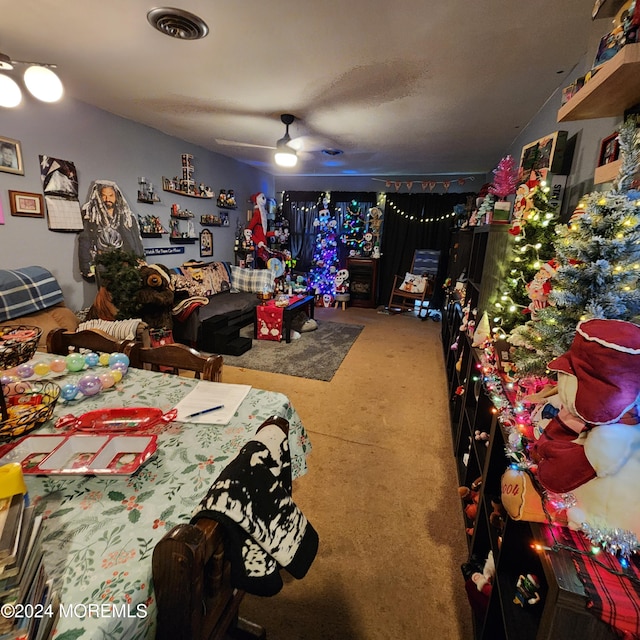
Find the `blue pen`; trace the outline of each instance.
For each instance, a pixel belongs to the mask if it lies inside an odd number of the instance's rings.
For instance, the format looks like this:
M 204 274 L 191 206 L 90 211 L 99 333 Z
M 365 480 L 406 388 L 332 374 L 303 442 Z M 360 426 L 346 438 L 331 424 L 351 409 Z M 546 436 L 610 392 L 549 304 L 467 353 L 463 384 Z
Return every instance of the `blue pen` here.
M 219 405 L 200 411 L 196 412 L 185 417 L 185 419 L 188 419 L 196 417 L 202 415 L 224 408 L 224 405 Z

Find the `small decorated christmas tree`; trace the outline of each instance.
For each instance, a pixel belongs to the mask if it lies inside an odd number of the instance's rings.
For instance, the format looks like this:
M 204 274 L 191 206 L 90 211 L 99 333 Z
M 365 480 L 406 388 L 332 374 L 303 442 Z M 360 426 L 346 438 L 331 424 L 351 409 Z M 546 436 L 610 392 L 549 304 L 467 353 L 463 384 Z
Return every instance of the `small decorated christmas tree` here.
M 549 280 L 555 270 L 552 262 L 555 255 L 555 249 L 553 245 L 554 229 L 557 222 L 557 212 L 549 203 L 547 187 L 541 183 L 532 187 L 530 206 L 527 212 L 526 223 L 519 224 L 507 251 L 502 285 L 489 302 L 494 313 L 493 324 L 503 333 L 507 333 L 517 326 L 536 316 L 539 311 L 548 304 L 548 297 L 550 290 Z
M 337 221 L 331 214 L 329 198 L 325 195 L 319 205 L 318 215 L 314 222 L 316 237 L 312 265 L 309 277 L 310 285 L 314 290 L 316 295 L 333 295 L 335 274 L 338 268 L 337 243 Z
M 346 255 L 360 255 L 362 251 L 364 242 L 363 237 L 366 225 L 366 221 L 360 203 L 353 199 L 346 207 L 346 211 L 343 215 L 343 222 L 340 239 L 345 246 L 346 251 Z
M 512 156 L 508 155 L 501 159 L 496 169 L 493 170 L 494 175 L 494 179 L 488 190 L 492 194 L 498 197 L 499 200 L 505 200 L 508 196 L 516 193 L 516 189 L 520 181 L 519 176 L 520 174 L 518 166 L 515 160 Z

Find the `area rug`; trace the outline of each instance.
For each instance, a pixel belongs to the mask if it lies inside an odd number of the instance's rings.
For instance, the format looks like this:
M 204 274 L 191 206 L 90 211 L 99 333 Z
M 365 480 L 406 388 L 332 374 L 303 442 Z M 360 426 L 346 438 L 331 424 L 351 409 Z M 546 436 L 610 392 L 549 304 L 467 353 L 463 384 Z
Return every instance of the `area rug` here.
M 318 328 L 314 331 L 302 333 L 300 338 L 289 343 L 254 339 L 250 350 L 240 356 L 224 355 L 224 365 L 239 367 L 325 381 L 331 380 L 363 328 L 363 325 L 349 324 L 318 320 Z M 241 335 L 253 337 L 253 325 L 241 330 Z

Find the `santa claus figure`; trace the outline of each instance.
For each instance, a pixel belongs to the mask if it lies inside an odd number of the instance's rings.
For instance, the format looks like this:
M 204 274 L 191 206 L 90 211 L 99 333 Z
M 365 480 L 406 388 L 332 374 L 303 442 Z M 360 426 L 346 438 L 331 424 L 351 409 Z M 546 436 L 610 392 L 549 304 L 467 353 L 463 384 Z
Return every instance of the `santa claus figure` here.
M 640 326 L 621 320 L 590 319 L 579 323 L 571 349 L 550 363 L 548 368 L 557 372 L 560 406 L 532 448 L 532 459 L 538 463 L 538 479 L 546 490 L 560 494 L 571 492 L 577 503 L 567 511 L 570 527 L 579 528 L 584 524 L 594 527 L 631 531 L 640 538 L 640 496 L 637 489 L 640 475 Z
M 550 281 L 557 271 L 558 263 L 554 259 L 544 263 L 531 282 L 526 285 L 526 290 L 531 302 L 524 312 L 531 312 L 531 318 L 536 319 L 538 310 L 549 306 L 549 295 L 552 289 L 552 286 Z

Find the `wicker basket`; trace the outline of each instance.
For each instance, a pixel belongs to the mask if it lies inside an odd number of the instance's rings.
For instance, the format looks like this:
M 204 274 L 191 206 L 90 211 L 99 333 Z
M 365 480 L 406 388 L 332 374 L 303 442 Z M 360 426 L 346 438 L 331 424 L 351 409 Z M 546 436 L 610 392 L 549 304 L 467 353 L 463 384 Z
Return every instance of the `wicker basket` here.
M 39 327 L 27 325 L 6 325 L 0 327 L 0 370 L 12 368 L 29 360 L 33 357 L 37 349 L 42 332 Z
M 58 385 L 49 381 L 23 381 L 9 384 L 1 388 L 10 411 L 8 420 L 2 420 L 0 415 L 0 440 L 4 440 L 19 437 L 40 426 L 52 417 L 55 406 L 61 391 Z

